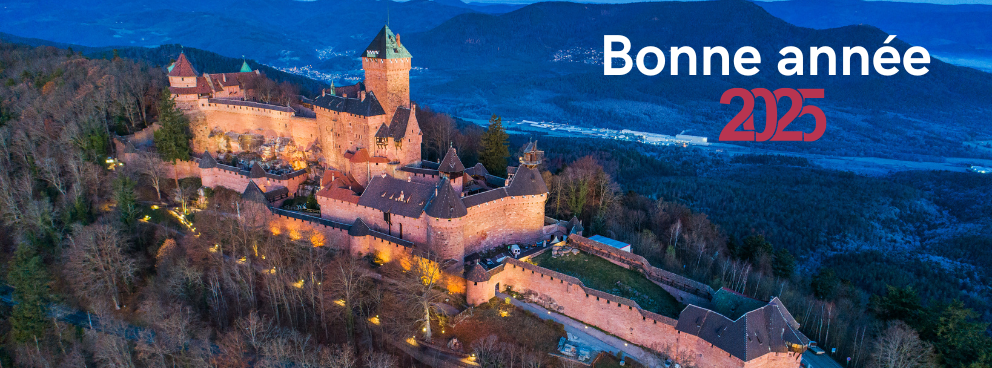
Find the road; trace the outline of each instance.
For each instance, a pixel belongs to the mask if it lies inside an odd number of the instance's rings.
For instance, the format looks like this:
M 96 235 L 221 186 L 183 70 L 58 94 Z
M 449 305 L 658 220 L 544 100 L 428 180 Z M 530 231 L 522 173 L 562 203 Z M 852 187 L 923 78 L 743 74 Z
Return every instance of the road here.
M 842 368 L 842 366 L 832 359 L 828 354 L 818 355 L 813 354 L 811 351 L 808 351 L 802 355 L 802 361 L 807 364 L 807 367 L 814 368 Z
M 497 297 L 504 300 L 508 297 L 513 305 L 531 312 L 543 319 L 549 319 L 562 324 L 566 332 L 578 337 L 582 344 L 597 350 L 607 351 L 613 353 L 621 351 L 626 355 L 648 367 L 663 367 L 662 363 L 658 356 L 638 346 L 630 344 L 623 340 L 568 317 L 548 310 L 538 305 L 521 301 L 502 293 L 497 293 Z

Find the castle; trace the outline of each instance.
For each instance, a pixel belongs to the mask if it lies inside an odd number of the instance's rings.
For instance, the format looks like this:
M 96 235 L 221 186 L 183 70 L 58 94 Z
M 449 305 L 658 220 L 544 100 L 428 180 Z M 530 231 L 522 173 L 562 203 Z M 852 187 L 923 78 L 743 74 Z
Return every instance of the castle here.
M 169 69 L 170 91 L 177 104 L 193 119 L 193 147 L 200 155 L 192 161 L 170 165 L 176 177 L 198 176 L 205 187 L 223 187 L 241 192 L 243 200 L 266 209 L 264 223 L 274 233 L 286 233 L 295 239 L 309 232 L 314 246 L 332 246 L 357 255 L 372 255 L 381 262 L 429 257 L 444 271 L 446 287 L 450 293 L 463 294 L 470 305 L 482 304 L 506 290 L 535 293 L 552 302 L 554 311 L 599 328 L 626 341 L 673 355 L 683 355 L 698 367 L 798 367 L 809 340 L 778 298 L 733 320 L 710 309 L 716 293 L 708 286 L 651 266 L 644 258 L 583 237 L 579 220 L 559 221 L 544 216 L 549 191 L 538 168 L 544 156 L 533 141 L 526 146 L 517 166 L 508 167 L 508 178 L 492 176 L 481 164 L 465 168 L 454 147 L 449 149 L 439 163 L 421 160 L 422 135 L 410 94 L 411 54 L 386 26 L 359 55 L 365 74 L 364 82 L 324 90 L 317 98 L 281 107 L 248 99 L 248 80 L 262 75 L 244 63 L 239 73 L 198 74 L 183 53 Z M 525 260 L 553 248 L 549 244 L 570 246 L 640 272 L 688 306 L 677 316 L 662 316 L 640 308 L 636 302 L 584 286 L 581 280 L 530 264 Z M 285 200 L 311 195 L 319 205 L 319 212 L 282 208 Z M 506 244 L 520 244 L 528 254 L 491 257 L 481 255 Z M 134 138 L 116 140 L 119 156 L 125 161 L 136 153 Z

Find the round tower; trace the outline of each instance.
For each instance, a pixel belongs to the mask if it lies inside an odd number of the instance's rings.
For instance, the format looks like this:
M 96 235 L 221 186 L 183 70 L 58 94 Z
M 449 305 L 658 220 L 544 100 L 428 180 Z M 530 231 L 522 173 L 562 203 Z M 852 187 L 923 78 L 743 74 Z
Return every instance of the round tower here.
M 454 260 L 460 263 L 464 261 L 465 251 L 462 218 L 467 215 L 467 209 L 461 199 L 460 194 L 455 191 L 447 178 L 442 178 L 435 190 L 435 194 L 425 209 L 425 213 L 428 217 L 427 231 L 427 244 L 431 251 L 435 253 L 442 262 L 449 259 Z

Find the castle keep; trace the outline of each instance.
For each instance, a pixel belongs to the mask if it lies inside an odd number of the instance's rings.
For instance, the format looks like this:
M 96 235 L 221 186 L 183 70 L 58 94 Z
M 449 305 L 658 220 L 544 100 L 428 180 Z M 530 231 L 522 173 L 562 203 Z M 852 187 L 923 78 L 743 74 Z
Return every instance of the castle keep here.
M 274 233 L 286 233 L 297 240 L 307 232 L 313 245 L 335 247 L 355 255 L 372 255 L 381 262 L 428 257 L 443 271 L 448 292 L 462 294 L 470 305 L 479 305 L 508 290 L 539 295 L 546 308 L 596 327 L 633 344 L 689 359 L 697 367 L 797 367 L 809 341 L 780 300 L 773 299 L 733 320 L 712 310 L 716 293 L 709 286 L 652 266 L 644 258 L 584 237 L 579 220 L 559 221 L 544 216 L 549 191 L 539 170 L 544 155 L 533 141 L 525 147 L 518 166 L 507 167 L 508 178 L 492 176 L 481 164 L 465 168 L 455 149 L 450 147 L 440 162 L 421 160 L 422 135 L 410 94 L 411 55 L 391 29 L 385 26 L 360 54 L 366 80 L 352 85 L 329 88 L 313 99 L 282 106 L 253 101 L 249 94 L 252 80 L 263 76 L 245 63 L 237 73 L 199 74 L 183 53 L 169 69 L 170 91 L 178 106 L 191 116 L 195 150 L 202 153 L 192 161 L 168 165 L 175 177 L 199 176 L 204 187 L 223 187 L 240 192 L 245 204 L 262 209 L 263 223 Z M 636 270 L 674 296 L 685 307 L 679 315 L 664 316 L 642 309 L 636 302 L 584 286 L 581 280 L 528 263 L 529 258 L 547 252 L 567 254 L 561 247 L 602 257 L 621 267 Z M 125 162 L 137 155 L 136 142 L 149 137 L 151 132 L 140 132 L 130 138 L 116 140 L 118 155 Z M 299 205 L 284 207 L 287 199 L 310 198 L 319 204 L 319 210 Z

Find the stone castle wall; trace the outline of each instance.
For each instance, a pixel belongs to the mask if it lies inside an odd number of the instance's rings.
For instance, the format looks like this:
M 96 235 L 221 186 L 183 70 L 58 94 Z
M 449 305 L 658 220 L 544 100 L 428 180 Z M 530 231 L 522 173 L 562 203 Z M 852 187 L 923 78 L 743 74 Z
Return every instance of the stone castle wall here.
M 490 280 L 483 282 L 467 282 L 466 298 L 469 304 L 478 305 L 494 297 L 497 289 L 501 291 L 511 288 L 515 291 L 523 293 L 535 293 L 547 308 L 592 326 L 637 345 L 665 353 L 684 363 L 689 363 L 699 368 L 754 367 L 799 367 L 798 353 L 770 353 L 746 363 L 697 336 L 676 330 L 676 320 L 640 309 L 635 302 L 583 286 L 578 279 L 514 259 L 507 259 L 506 263 L 490 272 Z
M 194 124 L 192 124 L 194 137 L 193 144 L 193 152 L 200 153 L 205 151 L 214 152 L 221 150 L 217 143 L 207 138 L 213 130 L 219 130 L 224 132 L 249 133 L 259 134 L 268 137 L 291 137 L 299 150 L 304 150 L 314 143 L 318 142 L 319 138 L 316 119 L 296 117 L 289 113 L 272 110 L 260 109 L 248 107 L 219 104 L 210 104 L 223 107 L 202 107 L 192 112 Z M 251 109 L 264 110 L 266 111 L 256 111 Z
M 460 219 L 463 224 L 463 238 L 466 245 L 465 253 L 469 254 L 503 244 L 522 243 L 532 243 L 543 240 L 544 236 L 543 230 L 545 217 L 544 210 L 547 194 L 529 196 L 511 196 L 499 199 L 468 208 L 468 215 Z
M 214 167 L 216 168 L 199 169 L 199 176 L 201 177 L 202 185 L 211 188 L 219 186 L 224 187 L 242 193 L 247 187 L 249 180 L 253 180 L 264 193 L 276 187 L 286 187 L 291 195 L 297 192 L 298 186 L 307 180 L 307 175 L 300 175 L 283 180 L 266 177 L 252 179 L 238 172 Z

